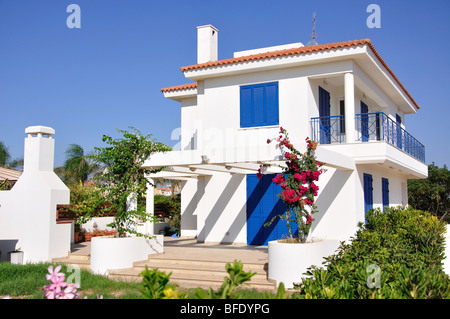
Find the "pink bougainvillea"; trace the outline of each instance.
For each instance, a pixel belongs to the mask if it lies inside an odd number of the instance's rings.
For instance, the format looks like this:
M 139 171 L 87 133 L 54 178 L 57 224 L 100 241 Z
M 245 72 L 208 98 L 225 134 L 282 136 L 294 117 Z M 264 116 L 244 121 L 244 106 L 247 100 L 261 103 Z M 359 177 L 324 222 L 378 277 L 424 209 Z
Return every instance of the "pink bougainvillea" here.
M 286 163 L 286 167 L 282 173 L 273 178 L 274 183 L 281 186 L 282 190 L 279 196 L 286 205 L 286 212 L 278 217 L 286 220 L 290 237 L 293 238 L 291 223 L 297 223 L 299 234 L 299 240 L 304 243 L 309 233 L 313 219 L 312 215 L 317 212 L 317 208 L 315 204 L 315 198 L 318 194 L 319 188 L 314 182 L 318 181 L 321 174 L 325 171 L 322 167 L 323 163 L 316 161 L 314 152 L 318 143 L 307 138 L 305 139 L 307 148 L 306 153 L 300 153 L 293 145 L 290 141 L 286 130 L 280 127 L 279 137 L 272 139 L 267 139 L 268 144 L 276 140 L 276 148 L 279 148 Z M 262 178 L 261 167 L 257 174 L 258 178 Z

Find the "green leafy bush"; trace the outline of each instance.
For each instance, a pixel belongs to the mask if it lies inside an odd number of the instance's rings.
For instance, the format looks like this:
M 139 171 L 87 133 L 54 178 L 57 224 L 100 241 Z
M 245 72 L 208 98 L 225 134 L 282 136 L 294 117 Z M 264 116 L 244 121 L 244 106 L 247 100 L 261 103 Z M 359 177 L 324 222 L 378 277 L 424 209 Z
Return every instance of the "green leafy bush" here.
M 361 226 L 350 244 L 342 243 L 340 249 L 337 254 L 326 258 L 327 269 L 312 267 L 308 272 L 309 278 L 304 278 L 297 287 L 296 298 L 344 298 L 349 299 L 396 298 L 450 298 L 450 279 L 442 270 L 442 260 L 444 256 L 444 234 L 446 230 L 445 225 L 429 213 L 409 208 L 398 207 L 389 209 L 384 212 L 378 209 L 370 211 L 367 216 L 367 223 Z
M 199 299 L 234 299 L 236 290 L 246 282 L 250 280 L 257 273 L 253 272 L 247 272 L 243 271 L 243 266 L 242 262 L 235 260 L 233 264 L 227 263 L 225 267 L 229 277 L 224 277 L 224 281 L 220 288 L 216 292 L 210 287 L 207 293 L 201 289 L 196 289 L 196 294 Z

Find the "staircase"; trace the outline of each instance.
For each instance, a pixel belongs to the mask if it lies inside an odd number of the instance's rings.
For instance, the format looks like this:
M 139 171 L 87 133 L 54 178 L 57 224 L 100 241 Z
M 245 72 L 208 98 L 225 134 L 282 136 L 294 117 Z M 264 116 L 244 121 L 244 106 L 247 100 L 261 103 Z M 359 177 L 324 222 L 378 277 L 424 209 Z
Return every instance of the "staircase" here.
M 271 282 L 267 279 L 267 260 L 261 257 L 261 253 L 255 253 L 250 251 L 238 249 L 222 249 L 200 248 L 194 249 L 184 248 L 183 249 L 169 247 L 165 247 L 166 253 L 152 255 L 146 260 L 135 262 L 132 268 L 111 270 L 110 269 L 108 277 L 114 280 L 131 281 L 141 282 L 143 277 L 138 274 L 145 270 L 145 265 L 150 269 L 156 269 L 163 271 L 167 274 L 172 273 L 170 277 L 170 282 L 177 284 L 183 288 L 211 288 L 216 289 L 220 287 L 228 274 L 225 269 L 225 265 L 228 263 L 232 264 L 235 259 L 242 261 L 244 271 L 251 271 L 257 273 L 243 286 L 247 288 L 262 290 L 275 290 L 275 284 Z M 80 268 L 90 270 L 90 246 L 86 246 L 79 250 L 74 250 L 66 257 L 52 259 L 54 263 L 74 264 L 79 266 Z
M 110 278 L 120 280 L 141 280 L 140 273 L 145 270 L 145 265 L 150 269 L 156 268 L 161 271 L 167 274 L 172 273 L 170 277 L 170 282 L 177 284 L 181 287 L 186 288 L 194 288 L 198 287 L 203 288 L 211 288 L 216 289 L 220 287 L 228 274 L 225 269 L 227 262 L 221 261 L 212 261 L 166 258 L 165 258 L 161 256 L 151 256 L 148 260 L 136 262 L 133 268 L 117 270 L 112 270 L 108 273 Z M 275 285 L 267 280 L 267 264 L 257 263 L 245 263 L 243 269 L 245 271 L 257 272 L 245 285 L 246 287 L 261 290 L 273 290 Z
M 73 253 L 69 253 L 68 257 L 54 258 L 52 260 L 53 263 L 69 264 L 76 265 L 81 269 L 85 269 L 90 270 L 90 255 Z

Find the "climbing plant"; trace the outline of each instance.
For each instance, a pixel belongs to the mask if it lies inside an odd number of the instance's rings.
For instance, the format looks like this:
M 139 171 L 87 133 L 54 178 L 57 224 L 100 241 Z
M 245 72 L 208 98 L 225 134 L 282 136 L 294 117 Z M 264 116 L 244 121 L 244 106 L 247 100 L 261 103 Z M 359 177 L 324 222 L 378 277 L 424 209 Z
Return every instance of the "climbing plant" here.
M 277 215 L 265 225 L 270 225 L 277 217 L 285 220 L 287 224 L 290 240 L 294 242 L 294 236 L 291 224 L 296 223 L 298 226 L 298 241 L 305 242 L 308 236 L 313 220 L 312 215 L 317 212 L 317 208 L 315 204 L 315 198 L 318 194 L 319 187 L 314 183 L 319 180 L 319 176 L 324 172 L 323 163 L 316 160 L 314 150 L 315 152 L 318 142 L 306 138 L 307 149 L 305 153 L 302 153 L 296 149 L 290 141 L 286 129 L 280 127 L 279 136 L 275 138 L 266 140 L 268 144 L 276 140 L 276 146 L 281 152 L 285 161 L 286 165 L 283 169 L 282 173 L 277 175 L 272 181 L 281 186 L 282 190 L 278 196 L 282 199 L 286 206 L 286 211 L 281 215 Z M 261 178 L 261 166 L 257 178 Z
M 101 148 L 96 147 L 94 155 L 89 156 L 102 167 L 102 173 L 96 178 L 98 181 L 107 202 L 112 204 L 111 210 L 115 211 L 115 218 L 113 223 L 107 226 L 115 228 L 119 237 L 127 234 L 145 235 L 136 231 L 136 225 L 140 222 L 145 222 L 153 218 L 145 212 L 145 205 L 134 205 L 134 207 L 129 205 L 131 198 L 145 198 L 148 181 L 146 175 L 160 171 L 163 168 L 152 169 L 142 168 L 143 163 L 154 153 L 170 151 L 170 147 L 153 139 L 151 134 L 144 135 L 134 127 L 130 127 L 131 131 L 117 129 L 123 136 L 115 139 L 110 136 L 103 135 L 102 141 L 108 145 Z

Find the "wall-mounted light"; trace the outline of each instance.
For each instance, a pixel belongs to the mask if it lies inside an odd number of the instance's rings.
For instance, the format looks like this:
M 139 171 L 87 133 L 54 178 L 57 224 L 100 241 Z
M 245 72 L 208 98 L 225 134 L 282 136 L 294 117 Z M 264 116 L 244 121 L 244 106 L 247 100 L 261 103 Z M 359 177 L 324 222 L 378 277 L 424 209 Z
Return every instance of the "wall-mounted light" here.
M 201 156 L 202 160 L 202 164 L 204 164 L 209 163 L 210 160 L 208 156 L 207 155 L 203 155 Z

